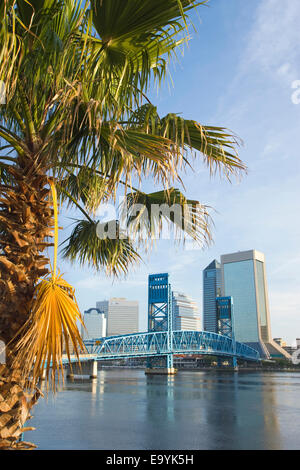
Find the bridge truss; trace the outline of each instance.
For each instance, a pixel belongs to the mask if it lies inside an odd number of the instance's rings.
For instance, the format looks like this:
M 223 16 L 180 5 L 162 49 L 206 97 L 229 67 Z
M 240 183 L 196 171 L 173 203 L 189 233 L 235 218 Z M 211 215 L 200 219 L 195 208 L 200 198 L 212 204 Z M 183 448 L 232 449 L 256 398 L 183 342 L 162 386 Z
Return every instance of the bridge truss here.
M 234 357 L 249 361 L 259 361 L 259 353 L 254 349 L 242 343 L 234 341 L 229 337 L 205 331 L 185 331 L 179 330 L 169 333 L 168 331 L 156 332 L 149 332 L 87 340 L 85 344 L 89 353 L 96 357 L 96 360 L 102 360 L 145 357 L 165 357 L 171 354 L 189 354 L 212 355 L 224 357 Z M 172 350 L 169 346 L 170 342 L 168 335 L 171 334 Z

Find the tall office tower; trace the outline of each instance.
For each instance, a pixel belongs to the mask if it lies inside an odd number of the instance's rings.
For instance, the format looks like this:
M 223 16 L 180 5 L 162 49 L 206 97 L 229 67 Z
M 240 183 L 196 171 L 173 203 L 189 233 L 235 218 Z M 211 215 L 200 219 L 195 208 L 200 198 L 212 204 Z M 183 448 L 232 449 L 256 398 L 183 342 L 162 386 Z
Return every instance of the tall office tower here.
M 183 293 L 177 292 L 172 292 L 173 313 L 173 330 L 186 330 L 201 331 L 201 321 L 200 316 L 196 302 L 191 299 Z
M 205 268 L 203 272 L 203 330 L 217 333 L 218 329 L 217 324 L 217 314 L 216 297 L 221 296 L 221 264 L 215 260 Z
M 84 318 L 85 328 L 81 327 L 81 332 L 83 340 L 99 338 L 106 336 L 106 318 L 104 313 L 100 309 L 96 308 L 91 308 L 84 312 Z
M 222 278 L 222 296 L 232 296 L 234 307 L 234 328 L 236 340 L 248 344 L 259 351 L 262 357 L 277 357 L 283 356 L 290 359 L 290 355 L 276 343 L 272 340 L 270 326 L 270 319 L 264 255 L 256 250 L 246 251 L 223 255 L 221 256 Z
M 100 309 L 105 314 L 107 321 L 107 336 L 114 336 L 135 333 L 139 332 L 139 305 L 138 301 L 132 301 L 125 298 L 111 298 L 111 299 L 103 301 L 96 302 L 96 307 Z

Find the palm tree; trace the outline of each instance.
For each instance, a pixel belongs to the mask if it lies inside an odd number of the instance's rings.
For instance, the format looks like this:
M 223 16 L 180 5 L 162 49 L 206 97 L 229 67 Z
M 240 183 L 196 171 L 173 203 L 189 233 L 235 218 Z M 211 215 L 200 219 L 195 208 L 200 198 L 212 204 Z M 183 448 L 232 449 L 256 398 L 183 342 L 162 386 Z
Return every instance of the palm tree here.
M 83 346 L 76 325 L 77 311 L 72 288 L 49 265 L 49 258 L 45 250 L 52 245 L 53 227 L 57 229 L 56 206 L 75 208 L 81 215 L 64 247 L 63 255 L 69 259 L 115 275 L 125 273 L 139 260 L 145 233 L 152 239 L 160 235 L 164 219 L 175 225 L 184 238 L 186 234 L 201 244 L 210 242 L 209 214 L 206 206 L 195 200 L 189 200 L 175 185 L 181 185 L 180 172 L 192 165 L 192 150 L 196 159 L 201 154 L 212 173 L 218 170 L 228 178 L 245 170 L 245 166 L 237 156 L 237 138 L 224 128 L 204 126 L 173 114 L 161 117 L 146 95 L 150 86 L 161 81 L 166 75 L 168 61 L 188 39 L 188 13 L 206 2 L 193 0 L 83 0 L 4 0 L 0 7 L 1 22 L 0 39 L 0 78 L 6 84 L 6 103 L 0 106 L 0 268 L 0 338 L 6 345 L 6 364 L 0 367 L 0 448 L 31 448 L 33 444 L 18 441 L 30 416 L 30 410 L 41 394 L 36 386 L 43 368 L 48 364 L 48 377 L 55 385 L 56 371 L 61 372 L 61 340 L 70 338 L 77 352 Z M 115 238 L 100 238 L 95 213 L 101 202 L 116 202 L 116 195 L 121 189 L 125 197 L 126 219 L 129 228 L 124 237 L 119 220 L 112 221 L 115 228 Z M 153 204 L 179 205 L 183 210 L 179 219 L 171 212 L 162 214 L 152 211 Z M 145 177 L 161 184 L 162 190 L 146 194 L 140 189 Z M 135 211 L 137 202 L 142 209 Z M 50 373 L 50 360 L 54 364 Z

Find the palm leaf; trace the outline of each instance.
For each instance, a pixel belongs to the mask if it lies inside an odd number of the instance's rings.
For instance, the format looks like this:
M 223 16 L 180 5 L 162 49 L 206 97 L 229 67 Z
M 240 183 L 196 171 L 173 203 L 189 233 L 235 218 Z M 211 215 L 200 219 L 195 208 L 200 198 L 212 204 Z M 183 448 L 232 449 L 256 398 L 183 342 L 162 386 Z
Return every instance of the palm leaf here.
M 61 376 L 63 381 L 64 373 L 62 358 L 62 351 L 63 343 L 65 343 L 67 356 L 71 366 L 71 362 L 69 344 L 69 339 L 79 362 L 80 360 L 79 353 L 86 350 L 80 335 L 77 325 L 77 321 L 84 325 L 75 297 L 74 289 L 59 275 L 54 277 L 52 272 L 51 279 L 44 279 L 36 286 L 35 297 L 30 316 L 23 328 L 25 332 L 17 344 L 16 351 L 15 364 L 21 364 L 24 377 L 33 377 L 33 384 L 41 376 L 46 368 L 47 385 L 51 377 L 52 384 L 54 389 Z
M 98 208 L 101 202 L 105 201 L 109 196 L 108 188 L 106 180 L 91 168 L 85 167 L 81 167 L 77 173 L 68 172 L 67 176 L 58 183 L 58 192 L 61 202 L 67 201 L 68 205 L 76 203 L 77 204 L 81 201 L 86 209 L 91 213 L 94 214 Z
M 204 126 L 193 120 L 186 120 L 175 114 L 169 114 L 161 119 L 161 134 L 174 142 L 183 149 L 187 148 L 200 151 L 204 157 L 206 163 L 212 173 L 218 170 L 222 173 L 229 179 L 231 175 L 238 174 L 246 170 L 246 167 L 238 156 L 237 147 L 239 143 L 238 138 L 225 128 L 213 126 Z
M 66 241 L 67 245 L 62 252 L 64 257 L 72 262 L 80 263 L 82 265 L 86 264 L 97 270 L 105 269 L 107 274 L 117 276 L 127 273 L 130 266 L 138 262 L 140 257 L 133 247 L 129 239 L 122 235 L 117 220 L 102 224 L 87 220 L 81 220 L 75 227 L 71 235 Z M 113 237 L 101 238 L 99 236 L 100 232 L 104 233 L 110 228 L 112 229 Z
M 165 75 L 167 62 L 163 55 L 170 56 L 174 49 L 188 39 L 188 35 L 183 33 L 186 26 L 186 12 L 199 5 L 207 3 L 194 0 L 166 0 L 162 2 L 158 0 L 124 0 L 91 0 L 93 25 L 101 40 L 93 40 L 94 64 L 95 73 L 100 69 L 99 63 L 105 74 L 109 74 L 111 83 L 119 96 L 124 94 L 130 83 L 138 85 L 143 89 L 148 87 L 151 71 L 160 79 Z M 178 38 L 180 32 L 182 37 Z
M 237 148 L 240 142 L 238 138 L 228 130 L 222 127 L 210 126 L 205 126 L 193 120 L 187 120 L 176 114 L 170 113 L 161 119 L 157 112 L 157 108 L 151 104 L 147 103 L 136 109 L 129 117 L 128 125 L 152 134 L 162 136 L 172 141 L 184 154 L 182 163 L 190 165 L 187 150 L 194 151 L 199 151 L 203 156 L 205 162 L 209 168 L 211 173 L 218 171 L 229 179 L 234 175 L 238 175 L 246 170 L 246 166 L 238 156 Z

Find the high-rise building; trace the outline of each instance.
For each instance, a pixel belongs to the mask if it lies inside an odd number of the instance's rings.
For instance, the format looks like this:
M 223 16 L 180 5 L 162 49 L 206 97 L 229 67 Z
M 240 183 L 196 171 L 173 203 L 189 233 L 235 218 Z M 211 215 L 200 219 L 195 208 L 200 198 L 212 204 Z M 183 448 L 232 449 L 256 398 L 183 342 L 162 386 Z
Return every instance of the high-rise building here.
M 100 301 L 96 302 L 96 307 L 100 309 L 104 313 L 107 320 L 107 336 L 114 336 L 135 333 L 139 332 L 139 305 L 138 301 L 127 300 L 126 298 L 115 298 L 115 297 L 108 300 Z
M 264 255 L 256 250 L 246 251 L 223 255 L 221 257 L 222 285 L 222 296 L 232 296 L 234 307 L 234 328 L 236 341 L 246 343 L 259 351 L 262 357 L 283 357 L 290 358 L 289 354 L 275 342 L 272 339 L 271 335 L 269 307 Z
M 84 312 L 84 320 L 85 328 L 81 328 L 82 332 L 82 336 L 83 340 L 98 338 L 105 337 L 106 335 L 106 323 L 107 321 L 104 313 L 100 309 L 96 308 L 91 308 Z
M 207 266 L 203 272 L 203 330 L 217 333 L 217 314 L 216 297 L 221 296 L 221 266 L 219 262 L 215 260 Z
M 191 299 L 183 293 L 172 291 L 173 315 L 173 330 L 186 330 L 201 331 L 201 321 L 200 316 L 196 302 Z

